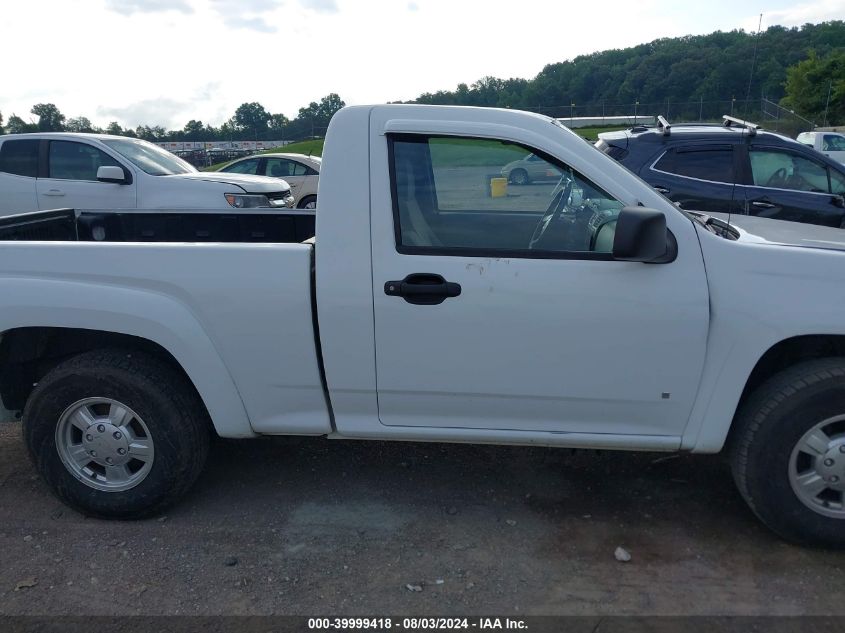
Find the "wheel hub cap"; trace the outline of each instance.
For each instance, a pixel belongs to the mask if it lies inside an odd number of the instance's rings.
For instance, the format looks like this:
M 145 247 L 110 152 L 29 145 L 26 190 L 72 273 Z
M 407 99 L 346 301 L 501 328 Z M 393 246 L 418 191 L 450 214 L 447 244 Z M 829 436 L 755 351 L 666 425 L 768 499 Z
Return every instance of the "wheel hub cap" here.
M 123 465 L 130 461 L 128 436 L 118 427 L 106 422 L 106 424 L 93 424 L 84 435 L 82 443 L 88 453 L 96 463 L 103 465 Z
M 829 418 L 815 425 L 804 434 L 793 449 L 789 466 L 789 477 L 792 488 L 799 500 L 806 506 L 820 514 L 831 517 L 845 519 L 845 415 Z
M 84 484 L 94 489 L 111 492 L 125 491 L 140 484 L 150 472 L 154 457 L 154 446 L 152 437 L 146 424 L 137 413 L 124 404 L 110 398 L 87 398 L 70 405 L 60 417 L 56 430 L 56 447 L 61 460 L 70 473 Z

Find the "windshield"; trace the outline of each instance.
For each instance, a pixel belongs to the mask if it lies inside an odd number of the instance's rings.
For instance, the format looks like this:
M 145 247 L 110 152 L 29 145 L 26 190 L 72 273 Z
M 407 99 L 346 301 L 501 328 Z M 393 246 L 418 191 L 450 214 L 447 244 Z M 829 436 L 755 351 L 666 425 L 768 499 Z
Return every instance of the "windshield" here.
M 142 140 L 102 139 L 103 143 L 120 154 L 149 175 L 159 176 L 192 173 L 197 171 L 193 166 L 171 153 L 151 143 Z

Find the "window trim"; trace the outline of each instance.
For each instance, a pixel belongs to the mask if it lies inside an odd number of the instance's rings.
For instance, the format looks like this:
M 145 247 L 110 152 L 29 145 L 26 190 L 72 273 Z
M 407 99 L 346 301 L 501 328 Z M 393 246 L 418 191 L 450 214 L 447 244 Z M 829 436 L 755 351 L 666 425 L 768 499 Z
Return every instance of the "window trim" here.
M 563 169 L 567 169 L 560 160 L 539 149 L 528 147 L 522 143 L 497 138 L 462 135 L 430 133 L 386 132 L 385 135 L 388 147 L 388 162 L 394 241 L 394 247 L 397 253 L 404 255 L 437 256 L 481 258 L 508 258 L 515 259 L 605 261 L 626 263 L 621 260 L 616 260 L 611 253 L 602 253 L 591 251 L 555 251 L 526 249 L 496 249 L 461 247 L 412 246 L 402 245 L 396 176 L 394 143 L 398 141 L 424 143 L 428 152 L 428 140 L 432 138 L 445 138 L 507 142 L 518 146 Z M 429 155 L 428 166 L 430 179 L 434 183 L 432 162 Z M 436 202 L 436 189 L 433 196 Z

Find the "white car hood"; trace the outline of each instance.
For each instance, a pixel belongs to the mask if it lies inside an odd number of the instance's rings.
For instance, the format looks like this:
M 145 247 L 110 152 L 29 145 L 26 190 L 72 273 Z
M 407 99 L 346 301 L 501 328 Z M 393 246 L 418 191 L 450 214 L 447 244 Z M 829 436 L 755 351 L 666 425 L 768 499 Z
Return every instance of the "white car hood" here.
M 800 247 L 845 251 L 845 229 L 836 228 L 818 225 L 793 222 L 743 215 L 720 213 L 709 213 L 710 216 L 726 221 L 730 220 L 730 225 L 739 230 L 741 241 L 752 243 L 782 245 Z
M 289 191 L 290 187 L 288 183 L 281 179 L 254 175 L 218 172 L 197 172 L 192 173 L 163 176 L 170 179 L 186 179 L 216 182 L 238 186 L 248 193 L 279 193 Z

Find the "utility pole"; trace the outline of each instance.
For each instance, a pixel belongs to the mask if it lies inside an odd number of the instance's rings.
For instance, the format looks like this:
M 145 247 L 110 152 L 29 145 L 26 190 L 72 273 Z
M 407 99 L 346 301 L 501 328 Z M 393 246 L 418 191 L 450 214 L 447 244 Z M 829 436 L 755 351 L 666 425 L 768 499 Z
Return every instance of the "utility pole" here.
M 823 119 L 823 127 L 827 127 L 827 118 L 830 99 L 831 95 L 832 87 L 832 79 L 829 83 L 829 87 Z

